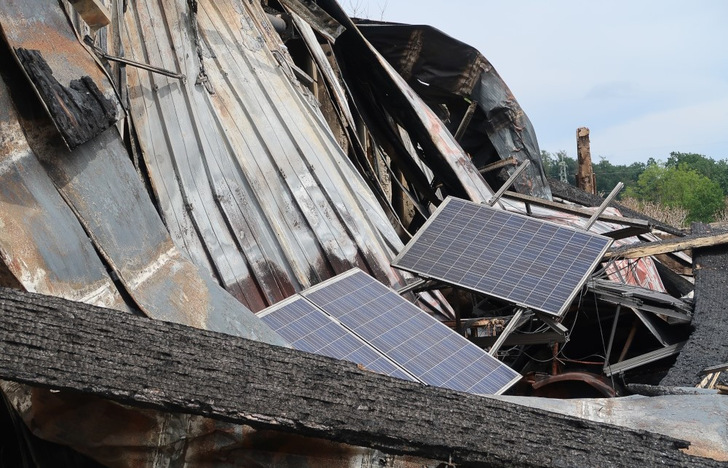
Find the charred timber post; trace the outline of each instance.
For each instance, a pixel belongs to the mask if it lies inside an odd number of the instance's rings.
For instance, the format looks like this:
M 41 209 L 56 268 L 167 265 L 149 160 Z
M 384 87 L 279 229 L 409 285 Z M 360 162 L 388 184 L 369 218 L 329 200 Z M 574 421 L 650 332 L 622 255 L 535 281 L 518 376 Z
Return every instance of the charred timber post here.
M 88 393 L 135 406 L 195 414 L 256 427 L 292 432 L 360 446 L 377 448 L 393 454 L 410 454 L 437 460 L 451 460 L 460 467 L 570 467 L 603 466 L 719 467 L 722 462 L 690 456 L 678 449 L 687 447 L 687 442 L 652 433 L 588 421 L 502 401 L 417 384 L 361 370 L 354 364 L 267 344 L 50 297 L 0 288 L 0 378 L 57 390 Z
M 592 194 L 596 194 L 596 184 L 595 175 L 593 172 L 590 150 L 589 129 L 585 127 L 581 127 L 577 129 L 577 144 L 578 166 L 576 177 L 577 186 L 586 192 Z
M 466 111 L 458 127 L 454 136 L 457 141 L 460 142 L 468 127 L 477 107 L 478 103 L 477 101 L 472 101 Z

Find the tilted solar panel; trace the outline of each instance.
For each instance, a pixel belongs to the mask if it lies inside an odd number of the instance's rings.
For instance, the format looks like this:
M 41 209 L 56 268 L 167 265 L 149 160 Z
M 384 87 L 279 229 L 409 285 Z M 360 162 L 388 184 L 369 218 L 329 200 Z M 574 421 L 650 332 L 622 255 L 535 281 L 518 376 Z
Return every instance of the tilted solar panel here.
M 447 198 L 392 263 L 395 267 L 427 277 L 500 298 L 530 308 L 557 316 L 562 315 L 612 242 L 610 238 L 540 220 L 455 198 Z
M 282 301 L 262 311 L 258 317 L 290 343 L 294 349 L 319 354 L 338 359 L 350 361 L 372 371 L 406 380 L 415 380 L 380 353 L 344 328 L 301 296 L 293 296 L 293 298 Z
M 519 374 L 418 308 L 381 283 L 360 270 L 354 269 L 303 292 L 303 296 L 390 359 L 426 384 L 477 394 L 499 394 L 520 378 Z

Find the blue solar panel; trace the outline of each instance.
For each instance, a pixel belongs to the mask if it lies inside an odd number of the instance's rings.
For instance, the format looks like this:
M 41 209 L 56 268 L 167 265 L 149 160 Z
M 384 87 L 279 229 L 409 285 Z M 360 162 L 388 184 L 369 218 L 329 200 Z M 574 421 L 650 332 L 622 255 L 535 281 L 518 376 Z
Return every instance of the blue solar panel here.
M 338 321 L 345 327 L 426 384 L 477 394 L 499 394 L 520 378 L 519 374 L 398 295 L 392 290 L 360 270 L 352 270 L 302 293 L 305 298 Z
M 609 238 L 540 220 L 455 198 L 448 198 L 391 264 L 396 267 L 427 277 L 507 300 L 513 303 L 557 316 L 562 315 L 612 242 Z
M 277 304 L 260 313 L 259 317 L 268 325 L 290 343 L 294 349 L 319 354 L 338 359 L 350 361 L 360 365 L 366 369 L 386 375 L 407 380 L 415 380 L 376 350 L 362 341 L 299 295 L 292 298 Z

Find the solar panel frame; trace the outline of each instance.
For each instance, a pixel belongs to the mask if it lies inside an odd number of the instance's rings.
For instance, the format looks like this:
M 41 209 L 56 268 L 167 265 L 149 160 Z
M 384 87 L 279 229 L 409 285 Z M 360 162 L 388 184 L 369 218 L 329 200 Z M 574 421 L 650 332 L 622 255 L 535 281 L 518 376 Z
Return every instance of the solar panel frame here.
M 448 196 L 433 214 L 392 262 L 392 266 L 423 277 L 440 281 L 512 302 L 519 306 L 536 310 L 558 317 L 563 315 L 587 280 L 589 274 L 599 263 L 613 240 L 607 237 L 550 222 Z M 497 253 L 497 259 L 491 260 L 486 258 Z M 567 251 L 571 247 L 578 248 L 579 252 Z M 560 277 L 555 277 L 556 270 L 562 273 Z M 529 251 L 534 258 L 526 257 Z M 463 258 L 468 261 L 459 262 Z
M 321 310 L 303 296 L 295 295 L 259 312 L 257 316 L 289 342 L 294 349 L 352 362 L 372 371 L 410 381 L 419 381 L 372 346 L 351 332 L 332 317 Z
M 477 394 L 500 394 L 521 378 L 520 374 L 486 353 L 480 348 L 400 296 L 394 291 L 359 269 L 353 269 L 304 291 L 300 294 L 381 353 L 424 383 Z M 424 350 L 422 344 L 430 340 Z

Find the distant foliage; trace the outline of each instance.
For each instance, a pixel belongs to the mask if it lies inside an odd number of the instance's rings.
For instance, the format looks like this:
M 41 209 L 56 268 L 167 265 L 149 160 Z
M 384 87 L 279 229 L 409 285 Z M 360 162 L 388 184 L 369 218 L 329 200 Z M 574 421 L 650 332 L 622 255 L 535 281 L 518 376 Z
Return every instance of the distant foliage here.
M 718 183 L 724 195 L 728 196 L 728 160 L 722 160 L 717 161 L 699 154 L 689 153 L 672 152 L 664 165 L 669 168 L 681 168 L 693 170 L 706 177 Z
M 602 157 L 598 163 L 593 165 L 593 170 L 596 175 L 597 187 L 597 193 L 609 194 L 619 181 L 625 184 L 625 188 L 633 186 L 637 183 L 639 177 L 645 170 L 647 164 L 640 162 L 633 163 L 630 165 L 613 165 L 607 159 Z
M 680 207 L 689 211 L 685 223 L 696 221 L 712 222 L 718 212 L 724 208 L 724 195 L 719 184 L 685 165 L 681 165 L 677 167 L 656 163 L 648 166 L 639 177 L 636 185 L 627 189 L 625 193 L 625 197 L 632 197 L 638 200 L 651 202 L 673 208 Z
M 728 195 L 728 161 L 722 160 L 716 161 L 701 154 L 672 152 L 665 163 L 651 158 L 645 163 L 638 162 L 628 165 L 614 165 L 605 158 L 601 157 L 598 163 L 593 163 L 593 169 L 596 176 L 597 190 L 600 194 L 608 194 L 618 182 L 624 183 L 625 187 L 620 196 L 621 202 L 650 216 L 672 225 L 679 226 L 695 221 L 709 222 L 728 218 L 726 199 Z M 575 174 L 577 170 L 577 160 L 568 156 L 563 150 L 553 154 L 542 150 L 542 158 L 546 175 L 551 178 L 559 178 L 559 161 L 563 160 L 567 166 L 567 182 L 575 186 Z

